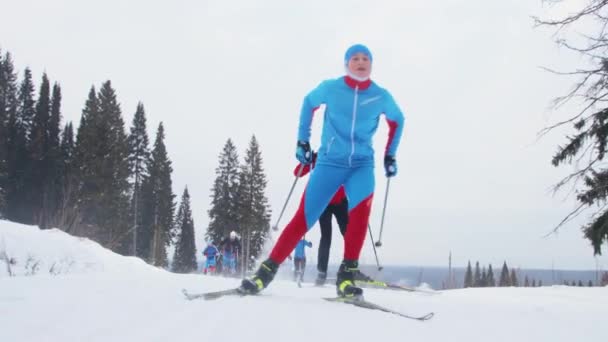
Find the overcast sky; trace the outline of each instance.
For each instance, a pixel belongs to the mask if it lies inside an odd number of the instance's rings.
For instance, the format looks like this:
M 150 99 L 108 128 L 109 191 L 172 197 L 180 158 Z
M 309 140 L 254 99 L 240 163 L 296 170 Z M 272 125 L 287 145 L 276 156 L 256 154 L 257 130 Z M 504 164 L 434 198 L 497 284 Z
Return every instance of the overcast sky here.
M 294 152 L 299 112 L 303 96 L 323 79 L 342 76 L 344 51 L 351 43 L 366 43 L 374 55 L 372 79 L 389 89 L 406 114 L 406 125 L 398 156 L 399 175 L 391 182 L 382 246 L 378 251 L 381 263 L 432 266 L 446 266 L 450 250 L 455 266 L 465 266 L 468 260 L 500 266 L 505 259 L 511 267 L 581 269 L 608 268 L 608 258 L 593 258 L 592 249 L 579 230 L 587 215 L 562 229 L 559 234 L 543 238 L 576 204 L 563 193 L 553 196 L 550 188 L 571 170 L 551 167 L 550 160 L 567 131 L 557 131 L 537 140 L 538 131 L 568 115 L 568 111 L 553 112 L 550 101 L 568 90 L 574 80 L 547 73 L 541 66 L 570 70 L 585 62 L 578 56 L 555 46 L 551 30 L 534 28 L 531 16 L 561 13 L 570 9 L 551 10 L 539 0 L 493 1 L 481 0 L 417 1 L 321 1 L 292 2 L 279 0 L 189 1 L 58 1 L 2 0 L 3 17 L 0 21 L 0 49 L 11 52 L 20 74 L 27 65 L 32 69 L 38 87 L 43 70 L 63 87 L 63 117 L 77 124 L 90 87 L 110 79 L 117 92 L 128 130 L 138 101 L 144 102 L 151 142 L 160 120 L 165 123 L 167 148 L 174 165 L 173 182 L 178 199 L 186 184 L 190 189 L 197 233 L 197 246 L 201 249 L 208 220 L 209 198 L 220 151 L 228 138 L 233 138 L 242 157 L 253 133 L 260 142 L 269 183 L 267 191 L 275 222 L 293 180 Z M 371 224 L 377 239 L 386 183 L 381 166 L 376 172 L 377 185 Z M 305 181 L 300 181 L 280 226 L 284 226 L 293 213 Z M 338 262 L 344 247 L 335 228 L 331 262 Z M 387 135 L 386 124 L 382 124 L 375 138 L 376 151 L 382 151 Z M 307 255 L 315 261 L 319 234 L 317 226 L 308 236 L 315 246 Z M 365 263 L 375 262 L 371 246 L 367 240 L 361 259 Z M 317 115 L 311 145 L 318 147 L 321 121 Z

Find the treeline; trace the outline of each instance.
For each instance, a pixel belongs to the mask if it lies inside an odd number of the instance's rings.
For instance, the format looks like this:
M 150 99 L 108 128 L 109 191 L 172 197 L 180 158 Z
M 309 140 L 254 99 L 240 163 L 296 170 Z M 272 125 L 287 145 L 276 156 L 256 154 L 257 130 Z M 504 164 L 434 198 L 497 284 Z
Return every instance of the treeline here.
M 109 79 L 97 89 L 91 86 L 76 132 L 72 121 L 62 124 L 61 109 L 62 94 L 60 84 L 49 80 L 48 75 L 43 73 L 37 93 L 30 68 L 26 68 L 19 81 L 10 52 L 0 52 L 0 217 L 25 224 L 38 225 L 43 229 L 57 227 L 71 234 L 90 238 L 110 249 L 124 255 L 135 255 L 157 266 L 168 267 L 167 246 L 176 244 L 173 269 L 186 272 L 196 269 L 194 242 L 194 225 L 191 215 L 188 190 L 184 190 L 180 207 L 175 216 L 176 203 L 171 180 L 172 166 L 165 144 L 165 133 L 162 121 L 158 126 L 153 146 L 149 147 L 144 106 L 141 102 L 137 106 L 128 135 L 116 93 Z
M 526 287 L 538 287 L 543 286 L 542 280 L 528 277 L 528 275 L 524 275 L 523 279 L 519 279 L 518 272 L 514 269 L 509 269 L 506 262 L 504 262 L 497 282 L 496 281 L 491 263 L 487 266 L 487 270 L 485 266 L 480 268 L 479 262 L 477 261 L 473 270 L 470 260 L 465 271 L 463 286 L 464 288 L 475 287 L 493 287 L 497 286 L 502 287 L 517 287 L 521 286 Z M 583 282 L 580 280 L 577 281 L 573 280 L 569 281 L 564 279 L 563 285 L 574 286 L 584 286 Z M 599 286 L 603 286 L 608 285 L 608 272 L 604 272 L 600 281 Z M 593 282 L 589 280 L 586 285 L 587 286 L 594 286 Z

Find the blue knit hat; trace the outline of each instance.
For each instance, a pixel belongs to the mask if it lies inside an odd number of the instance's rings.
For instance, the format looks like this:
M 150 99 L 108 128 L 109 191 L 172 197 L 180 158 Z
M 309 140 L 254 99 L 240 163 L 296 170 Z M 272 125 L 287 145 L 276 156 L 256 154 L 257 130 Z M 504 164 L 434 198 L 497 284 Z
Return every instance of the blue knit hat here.
M 358 53 L 362 53 L 368 56 L 371 63 L 372 61 L 373 63 L 373 58 L 371 53 L 370 51 L 365 45 L 361 44 L 355 44 L 348 48 L 346 52 L 344 57 L 345 59 L 345 65 L 347 65 L 352 56 Z

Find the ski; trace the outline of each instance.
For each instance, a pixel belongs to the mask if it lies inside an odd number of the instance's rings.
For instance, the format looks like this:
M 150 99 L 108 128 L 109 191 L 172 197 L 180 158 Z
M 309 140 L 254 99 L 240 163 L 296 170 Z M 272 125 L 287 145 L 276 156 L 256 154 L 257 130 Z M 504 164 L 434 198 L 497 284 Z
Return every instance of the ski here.
M 412 292 L 416 292 L 428 294 L 439 294 L 440 292 L 425 290 L 396 284 L 379 281 L 374 280 L 368 281 L 356 280 L 356 284 L 362 287 L 369 288 L 373 288 L 386 289 L 403 291 Z
M 330 297 L 328 298 L 322 298 L 328 301 L 333 302 L 349 304 L 359 307 L 367 309 L 376 310 L 396 315 L 405 318 L 421 321 L 425 321 L 431 319 L 434 315 L 433 311 L 421 316 L 413 316 L 402 313 L 382 306 L 368 301 L 360 297 Z
M 186 298 L 186 299 L 191 300 L 200 299 L 211 300 L 220 298 L 224 296 L 243 296 L 248 295 L 239 288 L 233 288 L 231 289 L 224 290 L 201 293 L 189 293 L 186 289 L 182 289 L 182 292 Z

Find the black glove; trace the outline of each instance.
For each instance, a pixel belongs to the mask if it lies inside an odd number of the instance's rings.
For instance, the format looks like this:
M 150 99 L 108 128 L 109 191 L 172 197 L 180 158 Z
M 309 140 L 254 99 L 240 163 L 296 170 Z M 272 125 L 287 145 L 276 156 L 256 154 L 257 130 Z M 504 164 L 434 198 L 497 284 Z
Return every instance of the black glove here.
M 311 163 L 313 159 L 313 154 L 312 154 L 309 142 L 305 141 L 298 141 L 297 144 L 296 153 L 296 157 L 298 161 L 302 164 L 307 165 Z
M 392 177 L 396 175 L 397 173 L 397 167 L 396 160 L 393 156 L 387 155 L 384 158 L 384 163 L 385 173 L 386 177 Z

